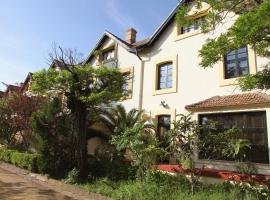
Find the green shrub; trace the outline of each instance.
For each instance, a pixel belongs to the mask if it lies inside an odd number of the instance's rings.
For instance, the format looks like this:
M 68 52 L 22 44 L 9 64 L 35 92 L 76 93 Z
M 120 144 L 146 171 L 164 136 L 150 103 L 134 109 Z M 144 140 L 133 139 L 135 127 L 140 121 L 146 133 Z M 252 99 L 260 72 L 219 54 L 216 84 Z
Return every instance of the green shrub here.
M 188 179 L 182 175 L 173 175 L 166 173 L 155 171 L 151 171 L 148 175 L 147 179 L 143 182 L 136 180 L 114 181 L 107 178 L 98 179 L 94 182 L 82 185 L 84 188 L 90 192 L 95 192 L 114 199 L 125 200 L 165 200 L 214 200 L 265 200 L 269 198 L 269 188 L 256 185 L 250 185 L 246 183 L 237 182 L 233 183 L 227 182 L 223 184 L 215 185 L 197 184 L 194 195 L 191 194 L 191 185 Z
M 66 180 L 65 178 L 65 183 L 75 184 L 79 183 L 79 173 L 78 169 L 75 168 L 69 172 L 68 173 Z
M 16 152 L 14 150 L 10 150 L 5 148 L 0 148 L 0 160 L 7 162 L 10 162 L 11 161 L 11 157 L 12 153 Z
M 38 168 L 37 163 L 38 156 L 37 154 L 23 153 L 13 150 L 11 150 L 4 148 L 0 148 L 0 160 L 11 163 L 12 164 L 25 169 L 29 170 L 33 172 L 38 172 Z
M 136 167 L 130 165 L 125 163 L 121 160 L 116 159 L 111 161 L 109 160 L 101 160 L 93 159 L 88 163 L 89 173 L 88 178 L 91 182 L 91 180 L 95 180 L 98 178 L 102 178 L 106 177 L 114 181 L 124 180 L 131 179 L 135 179 L 137 170 Z

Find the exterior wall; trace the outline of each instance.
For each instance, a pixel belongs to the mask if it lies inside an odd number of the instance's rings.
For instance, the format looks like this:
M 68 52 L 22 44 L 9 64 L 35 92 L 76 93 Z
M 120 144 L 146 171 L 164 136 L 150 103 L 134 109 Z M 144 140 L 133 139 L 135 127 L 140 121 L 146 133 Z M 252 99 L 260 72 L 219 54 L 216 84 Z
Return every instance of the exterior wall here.
M 133 71 L 133 76 L 131 85 L 132 87 L 131 94 L 130 98 L 126 98 L 128 99 L 119 102 L 123 104 L 128 111 L 133 108 L 139 108 L 139 99 L 140 87 L 141 67 L 141 62 L 139 58 L 136 55 L 129 52 L 121 46 L 116 44 L 115 43 L 112 39 L 108 39 L 101 47 L 100 50 L 102 50 L 115 46 L 117 62 L 117 67 L 118 67 L 120 71 L 124 72 L 129 71 L 127 70 Z M 96 58 L 94 58 L 89 62 L 94 66 L 98 66 L 99 64 Z
M 156 125 L 157 115 L 170 114 L 172 120 L 176 119 L 176 115 L 182 113 L 188 113 L 184 106 L 218 95 L 229 95 L 242 93 L 236 82 L 224 83 L 223 79 L 223 66 L 221 62 L 215 64 L 212 68 L 204 69 L 200 68 L 199 64 L 200 62 L 199 51 L 205 43 L 207 39 L 216 37 L 225 32 L 233 23 L 236 18 L 233 14 L 229 14 L 222 24 L 216 27 L 216 29 L 206 34 L 198 31 L 194 34 L 179 37 L 178 33 L 179 28 L 174 20 L 170 23 L 151 47 L 140 52 L 139 55 L 142 61 L 134 54 L 130 53 L 119 45 L 116 45 L 118 64 L 119 69 L 124 71 L 129 68 L 133 68 L 134 72 L 132 94 L 132 98 L 120 102 L 129 110 L 132 108 L 142 108 L 150 115 Z M 175 76 L 174 77 L 175 84 L 173 90 L 169 90 L 165 92 L 155 91 L 157 72 L 156 68 L 158 63 L 166 62 L 171 60 L 173 63 Z M 254 73 L 260 70 L 269 60 L 265 58 L 259 57 L 249 49 L 249 62 L 253 64 L 253 68 L 249 70 Z M 270 120 L 270 108 L 261 108 L 251 107 L 244 109 L 239 108 L 237 109 L 226 110 L 226 112 L 261 110 L 266 111 L 266 117 Z M 203 15 L 207 10 L 207 5 L 203 5 L 203 9 L 197 12 L 193 4 L 193 7 L 190 14 L 194 17 L 196 14 Z M 100 49 L 105 49 L 115 44 L 112 40 L 108 40 Z M 270 174 L 270 166 L 262 167 L 262 172 Z M 270 150 L 270 135 L 268 130 L 268 144 Z M 270 123 L 268 119 L 267 129 L 270 130 Z M 195 113 L 194 119 L 197 119 L 199 113 Z M 98 63 L 94 60 L 89 63 L 97 64 Z M 161 104 L 162 100 L 167 106 Z M 223 111 L 214 111 L 217 112 L 225 112 Z
M 141 62 L 137 56 L 131 53 L 127 52 L 124 48 L 119 45 L 118 48 L 118 65 L 121 72 L 121 69 L 133 68 L 132 92 L 131 96 L 132 97 L 121 102 L 125 107 L 128 111 L 133 108 L 139 108 L 139 98 L 140 88 L 141 68 Z
M 200 62 L 199 51 L 208 38 L 212 38 L 217 36 L 226 31 L 232 24 L 236 17 L 231 16 L 229 15 L 222 25 L 217 27 L 216 30 L 209 33 L 198 33 L 189 37 L 179 38 L 177 35 L 177 26 L 176 22 L 172 22 L 164 31 L 153 45 L 153 46 L 142 52 L 140 54 L 145 63 L 144 68 L 143 97 L 142 108 L 146 110 L 156 124 L 157 115 L 172 113 L 180 114 L 189 112 L 185 108 L 185 106 L 218 95 L 229 95 L 242 93 L 236 82 L 236 83 L 225 84 L 220 80 L 223 76 L 222 71 L 220 68 L 220 63 L 215 64 L 212 68 L 204 69 L 200 68 L 199 64 Z M 156 63 L 168 61 L 169 57 L 176 57 L 177 68 L 176 87 L 176 91 L 172 91 L 171 93 L 164 93 L 158 94 L 152 91 L 156 83 Z M 259 71 L 269 60 L 261 57 L 255 56 L 254 52 L 249 51 L 249 62 L 254 64 L 254 68 L 249 70 L 253 72 Z M 270 109 L 268 108 L 259 109 L 267 111 L 267 120 L 270 119 Z M 268 165 L 262 171 L 269 174 L 270 174 L 270 169 Z M 268 144 L 270 150 L 270 132 L 268 131 Z M 168 105 L 165 107 L 161 105 L 161 101 L 164 101 Z M 171 114 L 171 119 L 175 120 L 175 114 Z M 255 110 L 252 108 L 244 110 L 246 111 Z M 270 129 L 270 122 L 268 121 L 268 130 Z
M 203 69 L 199 67 L 200 60 L 199 55 L 199 51 L 208 38 L 216 37 L 230 27 L 233 22 L 229 21 L 217 28 L 217 31 L 211 32 L 206 34 L 202 33 L 186 38 L 180 40 L 176 38 L 176 34 L 177 26 L 175 21 L 171 23 L 152 47 L 142 52 L 140 56 L 145 60 L 144 77 L 143 108 L 152 113 L 153 113 L 157 110 L 165 109 L 160 105 L 161 101 L 165 101 L 168 105 L 168 109 L 176 109 L 176 113 L 186 113 L 185 106 L 217 95 L 230 95 L 240 93 L 242 93 L 237 85 L 228 85 L 224 86 L 220 84 L 220 63 L 215 64 L 213 68 Z M 155 82 L 155 70 L 156 62 L 160 62 L 162 60 L 166 61 L 167 57 L 177 57 L 177 87 L 176 92 L 158 95 L 152 93 Z M 267 59 L 256 56 L 256 66 L 257 70 L 260 70 L 262 66 L 266 63 Z
M 87 154 L 90 155 L 94 156 L 95 154 L 95 152 L 98 146 L 103 144 L 104 142 L 105 144 L 105 141 L 99 137 L 94 137 L 90 139 L 89 139 L 87 143 Z

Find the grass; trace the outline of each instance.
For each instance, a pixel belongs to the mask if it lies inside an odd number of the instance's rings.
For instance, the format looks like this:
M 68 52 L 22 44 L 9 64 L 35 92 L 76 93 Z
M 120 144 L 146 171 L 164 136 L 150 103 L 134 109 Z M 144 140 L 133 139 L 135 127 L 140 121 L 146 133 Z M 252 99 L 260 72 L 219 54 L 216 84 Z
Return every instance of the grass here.
M 243 188 L 239 187 L 235 187 L 233 188 L 227 184 L 219 185 L 205 186 L 200 184 L 196 186 L 196 193 L 193 195 L 191 195 L 190 190 L 190 185 L 186 178 L 182 176 L 177 176 L 171 177 L 168 175 L 163 176 L 158 175 L 153 178 L 153 177 L 144 182 L 134 180 L 118 181 L 117 182 L 109 180 L 108 178 L 99 179 L 94 182 L 81 185 L 84 189 L 90 192 L 98 193 L 113 198 L 111 199 L 128 200 L 236 200 L 253 200 L 268 199 L 268 197 L 262 196 Z

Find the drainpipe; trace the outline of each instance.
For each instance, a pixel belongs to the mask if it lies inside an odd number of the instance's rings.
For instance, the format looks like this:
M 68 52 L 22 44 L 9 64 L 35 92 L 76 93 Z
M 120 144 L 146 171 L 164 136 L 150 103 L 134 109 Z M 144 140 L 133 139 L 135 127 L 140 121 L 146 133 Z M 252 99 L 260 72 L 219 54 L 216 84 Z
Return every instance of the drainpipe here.
M 141 57 L 138 55 L 138 51 L 136 47 L 135 51 L 136 55 L 139 59 L 141 62 L 141 66 L 140 81 L 140 85 L 139 96 L 139 100 L 138 109 L 141 110 L 142 110 L 143 100 L 143 92 L 144 76 L 144 71 L 145 61 L 143 61 Z

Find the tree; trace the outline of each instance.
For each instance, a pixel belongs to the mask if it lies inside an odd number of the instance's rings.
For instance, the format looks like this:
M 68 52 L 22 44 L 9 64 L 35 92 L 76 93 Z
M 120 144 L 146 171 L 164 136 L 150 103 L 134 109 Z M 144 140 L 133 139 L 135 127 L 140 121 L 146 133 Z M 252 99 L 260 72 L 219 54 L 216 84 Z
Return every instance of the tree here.
M 213 124 L 201 125 L 196 121 L 192 120 L 192 114 L 181 114 L 176 116 L 179 118 L 173 122 L 173 128 L 169 131 L 167 139 L 169 144 L 168 151 L 182 166 L 183 168 L 187 169 L 190 175 L 191 187 L 192 194 L 194 194 L 194 187 L 197 180 L 195 174 L 195 162 L 196 158 L 195 154 L 196 152 L 205 157 L 214 159 L 221 158 L 239 158 L 245 155 L 245 149 L 249 147 L 248 141 L 239 138 L 239 130 L 235 129 L 223 130 L 219 130 L 216 122 Z
M 207 2 L 210 6 L 209 12 L 206 17 L 206 19 L 201 23 L 202 27 L 205 32 L 209 31 L 213 29 L 232 13 L 238 15 L 238 17 L 232 26 L 228 30 L 228 31 L 213 39 L 209 39 L 203 46 L 199 53 L 202 59 L 200 65 L 201 67 L 205 68 L 213 66 L 216 63 L 226 54 L 235 49 L 248 45 L 255 49 L 257 54 L 261 56 L 268 57 L 270 56 L 270 0 L 208 0 Z M 256 76 L 247 76 L 246 78 L 242 78 L 240 86 L 245 90 L 255 88 L 269 88 L 269 65 L 266 69 Z M 188 6 L 185 3 L 179 10 L 177 14 L 177 19 L 179 23 L 183 25 L 191 23 L 191 19 L 186 17 L 189 10 Z M 201 7 L 203 0 L 195 0 L 197 7 Z
M 11 126 L 10 122 L 11 118 L 11 111 L 7 104 L 6 99 L 2 98 L 1 100 L 0 98 L 0 135 L 1 143 L 6 145 L 9 147 L 13 147 L 16 143 L 16 138 L 15 140 L 16 133 L 15 128 Z
M 65 106 L 59 98 L 54 98 L 48 100 L 41 108 L 40 110 L 33 115 L 32 125 L 34 130 L 36 141 L 37 151 L 40 156 L 38 162 L 39 171 L 43 173 L 47 173 L 54 177 L 62 177 L 70 170 L 74 167 L 75 157 L 75 139 L 72 130 L 72 123 L 73 119 L 70 113 L 67 109 L 64 109 Z
M 18 92 L 9 95 L 3 98 L 2 97 L 0 108 L 0 118 L 1 136 L 5 136 L 8 146 L 13 146 L 13 148 L 15 144 L 22 143 L 22 149 L 28 151 L 31 143 L 32 135 L 31 119 L 34 112 L 36 112 L 44 100 L 44 98 L 35 96 L 30 97 Z
M 50 96 L 57 96 L 62 95 L 67 101 L 67 107 L 71 112 L 74 117 L 75 121 L 74 129 L 77 141 L 77 163 L 80 173 L 80 178 L 82 179 L 86 177 L 86 159 L 87 149 L 86 132 L 89 125 L 88 113 L 90 113 L 111 102 L 119 100 L 122 96 L 122 88 L 124 81 L 122 74 L 116 68 L 109 68 L 102 66 L 95 68 L 87 64 L 83 65 L 76 63 L 76 56 L 73 51 L 69 50 L 65 51 L 60 47 L 58 51 L 54 52 L 54 58 L 58 59 L 54 61 L 57 65 L 46 70 L 44 69 L 34 74 L 33 77 L 32 91 L 35 93 Z
M 102 111 L 100 117 L 101 119 L 114 135 L 118 135 L 123 132 L 128 128 L 133 128 L 136 124 L 141 122 L 145 128 L 153 128 L 153 125 L 149 124 L 146 124 L 147 120 L 142 118 L 144 111 L 144 110 L 131 109 L 128 113 L 124 106 L 120 104 L 119 104 L 114 107 Z
M 16 134 L 20 136 L 25 150 L 29 150 L 33 134 L 32 125 L 31 127 L 32 121 L 32 117 L 33 113 L 37 111 L 40 107 L 44 101 L 44 98 L 40 96 L 27 96 L 21 93 L 15 93 L 7 97 L 7 103 L 11 113 L 10 121 L 9 122 L 12 127 L 16 130 Z
M 194 186 L 196 181 L 195 174 L 195 157 L 194 153 L 198 148 L 198 138 L 200 130 L 200 126 L 197 122 L 192 120 L 192 115 L 190 114 L 187 115 L 181 114 L 179 116 L 178 114 L 179 119 L 173 122 L 173 128 L 169 131 L 168 136 L 168 141 L 169 145 L 168 150 L 173 157 L 178 161 L 179 161 L 184 168 L 190 170 L 192 191 L 192 194 L 194 194 Z

